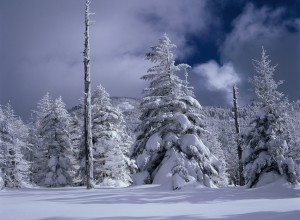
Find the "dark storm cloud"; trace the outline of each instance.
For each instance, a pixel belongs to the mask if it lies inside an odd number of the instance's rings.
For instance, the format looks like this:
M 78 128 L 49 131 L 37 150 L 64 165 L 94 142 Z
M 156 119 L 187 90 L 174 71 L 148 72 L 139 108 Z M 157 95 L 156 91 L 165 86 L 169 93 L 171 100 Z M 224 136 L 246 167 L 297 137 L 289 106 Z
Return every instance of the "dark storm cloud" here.
M 140 97 L 142 89 L 147 84 L 140 79 L 150 65 L 144 58 L 144 55 L 163 33 L 167 32 L 173 42 L 177 45 L 176 56 L 179 60 L 183 60 L 194 67 L 190 72 L 190 80 L 201 103 L 205 105 L 210 104 L 222 105 L 229 104 L 230 84 L 237 81 L 241 86 L 241 96 L 246 97 L 248 88 L 247 77 L 253 73 L 250 59 L 259 57 L 262 43 L 270 54 L 274 64 L 278 63 L 279 78 L 286 81 L 282 88 L 294 99 L 300 98 L 295 91 L 299 78 L 299 50 L 295 49 L 299 45 L 299 18 L 286 15 L 288 6 L 275 6 L 269 9 L 249 5 L 244 0 L 237 4 L 233 4 L 229 1 L 183 0 L 153 0 L 149 1 L 133 0 L 93 0 L 92 5 L 92 10 L 96 14 L 90 17 L 97 22 L 91 26 L 91 54 L 92 88 L 101 83 L 112 96 L 125 96 Z M 83 37 L 84 1 L 64 0 L 10 0 L 0 2 L 0 64 L 1 68 L 0 95 L 0 101 L 2 105 L 10 100 L 17 113 L 25 118 L 29 116 L 30 110 L 35 108 L 37 102 L 48 90 L 53 97 L 62 96 L 68 107 L 75 105 L 83 94 L 83 66 L 82 61 Z

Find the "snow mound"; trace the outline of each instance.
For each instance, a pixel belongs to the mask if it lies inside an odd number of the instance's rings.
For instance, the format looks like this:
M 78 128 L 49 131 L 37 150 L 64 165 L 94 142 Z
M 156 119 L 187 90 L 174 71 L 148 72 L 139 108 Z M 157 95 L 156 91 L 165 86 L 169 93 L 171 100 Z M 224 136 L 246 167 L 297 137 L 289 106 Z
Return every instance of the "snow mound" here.
M 163 186 L 164 188 L 169 189 L 173 189 L 173 179 L 172 170 L 176 163 L 177 158 L 175 153 L 174 150 L 169 150 L 166 154 L 165 158 L 163 160 L 162 165 L 158 170 L 154 178 L 152 183 L 155 184 L 159 184 Z M 176 182 L 175 186 L 177 184 Z M 175 179 L 176 181 L 176 176 Z
M 179 123 L 182 129 L 182 130 L 186 130 L 192 125 L 190 121 L 187 117 L 186 115 L 180 113 L 176 113 L 178 114 L 175 114 L 176 121 Z
M 258 192 L 265 192 L 263 193 L 269 192 L 271 193 L 272 192 L 276 193 L 281 192 L 284 194 L 288 194 L 288 193 L 291 189 L 295 189 L 300 190 L 300 185 L 299 183 L 295 184 L 292 184 L 288 182 L 284 176 L 281 176 L 273 172 L 268 172 L 270 173 L 264 173 L 260 178 L 260 179 L 256 185 L 256 188 L 250 189 Z
M 210 151 L 208 149 L 198 137 L 192 134 L 187 134 L 183 136 L 182 135 L 181 142 L 181 147 L 184 152 L 190 151 L 192 147 L 196 147 L 199 151 L 203 153 L 203 154 L 210 155 Z
M 121 181 L 122 180 L 117 180 L 109 178 L 104 178 L 102 182 L 97 185 L 99 187 L 109 187 L 116 188 L 114 187 L 118 188 L 127 187 L 131 184 L 130 183 Z
M 185 99 L 186 100 L 193 106 L 194 106 L 199 109 L 202 109 L 202 107 L 198 101 L 194 98 L 190 96 L 186 96 Z
M 148 182 L 149 177 L 149 173 L 146 171 L 142 171 L 144 172 L 139 172 L 131 175 L 132 181 L 133 181 L 133 185 L 143 185 Z
M 139 155 L 136 160 L 136 163 L 139 168 L 142 169 L 145 167 L 148 162 L 150 158 L 150 155 L 145 151 L 147 150 L 143 150 L 142 154 Z
M 148 140 L 146 144 L 146 149 L 149 151 L 157 151 L 159 150 L 161 145 L 162 139 L 159 134 L 160 133 L 156 133 L 152 135 Z
M 281 176 L 278 174 L 274 172 L 266 172 L 268 173 L 263 173 L 259 178 L 258 182 L 256 183 L 256 187 L 260 187 L 268 184 L 276 182 L 281 179 Z

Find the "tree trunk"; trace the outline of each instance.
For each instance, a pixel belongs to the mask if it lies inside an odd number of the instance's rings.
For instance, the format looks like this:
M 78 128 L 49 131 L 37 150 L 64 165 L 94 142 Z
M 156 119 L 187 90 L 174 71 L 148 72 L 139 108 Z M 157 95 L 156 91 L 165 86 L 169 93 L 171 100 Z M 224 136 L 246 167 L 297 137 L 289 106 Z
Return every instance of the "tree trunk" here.
M 238 179 L 238 184 L 240 185 L 244 185 L 243 170 L 243 166 L 241 160 L 242 156 L 242 152 L 240 138 L 239 139 L 240 132 L 240 128 L 238 118 L 238 114 L 237 97 L 237 89 L 235 83 L 233 86 L 233 99 L 234 109 L 233 107 L 234 115 L 235 127 L 237 135 L 237 150 L 239 162 Z
M 84 87 L 85 87 L 84 94 L 84 137 L 85 155 L 86 177 L 86 183 L 87 189 L 94 188 L 93 177 L 93 157 L 92 134 L 91 111 L 91 87 L 90 72 L 89 39 L 89 28 L 90 22 L 89 18 L 90 12 L 90 0 L 86 0 L 85 5 L 85 30 L 84 37 L 85 35 L 84 46 Z

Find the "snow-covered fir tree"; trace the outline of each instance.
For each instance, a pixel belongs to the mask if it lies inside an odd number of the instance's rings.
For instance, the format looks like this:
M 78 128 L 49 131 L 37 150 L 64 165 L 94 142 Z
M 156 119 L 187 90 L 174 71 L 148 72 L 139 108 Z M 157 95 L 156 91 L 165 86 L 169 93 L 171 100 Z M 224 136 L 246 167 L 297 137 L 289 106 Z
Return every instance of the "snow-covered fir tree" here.
M 28 132 L 27 128 L 20 118 L 17 118 L 14 113 L 14 111 L 10 104 L 7 104 L 2 111 L 0 109 L 0 145 L 0 162 L 1 174 L 3 182 L 5 187 L 23 187 L 29 184 L 30 164 L 25 159 L 23 155 L 28 149 L 27 138 Z
M 53 109 L 49 117 L 46 117 L 42 124 L 44 125 L 46 135 L 43 142 L 48 148 L 48 152 L 49 158 L 47 165 L 47 171 L 44 184 L 47 186 L 53 187 L 71 185 L 73 184 L 74 170 L 74 158 L 72 150 L 72 145 L 69 128 L 70 122 L 70 117 L 66 109 L 64 103 L 60 97 L 54 101 Z
M 271 65 L 266 51 L 263 48 L 261 58 L 259 61 L 255 60 L 253 64 L 257 74 L 250 80 L 254 87 L 255 98 L 255 105 L 257 108 L 257 117 L 250 123 L 251 128 L 249 132 L 244 134 L 243 141 L 244 147 L 242 157 L 244 165 L 244 175 L 246 183 L 248 187 L 256 187 L 274 181 L 280 177 L 284 178 L 291 183 L 296 183 L 295 170 L 293 159 L 287 156 L 287 154 L 289 147 L 287 143 L 287 132 L 285 129 L 286 118 L 285 120 L 285 108 L 283 98 L 283 94 L 278 91 L 277 88 L 282 82 L 277 82 L 272 78 L 276 67 Z
M 70 137 L 72 145 L 72 149 L 74 160 L 74 161 L 73 167 L 75 171 L 75 175 L 74 182 L 73 180 L 74 185 L 85 185 L 86 183 L 86 179 L 84 178 L 85 174 L 85 156 L 84 152 L 83 133 L 83 122 L 76 112 L 72 112 L 70 116 L 70 124 L 69 129 Z
M 295 163 L 295 167 L 297 179 L 298 182 L 300 182 L 300 100 L 297 101 L 290 104 L 287 113 L 287 118 L 286 129 L 287 129 L 289 133 L 289 138 L 290 136 L 288 143 L 289 147 L 288 154 L 289 157 L 293 158 L 293 159 Z
M 234 129 L 230 129 L 230 125 L 233 128 L 233 124 L 224 123 L 224 125 L 220 130 L 218 137 L 218 141 L 221 143 L 222 149 L 224 153 L 224 157 L 226 164 L 226 172 L 228 176 L 229 184 L 237 185 L 238 184 L 239 174 L 239 162 L 237 148 L 237 144 L 236 140 L 237 138 L 237 134 L 232 130 Z
M 129 149 L 132 143 L 131 138 L 127 135 L 124 121 L 122 113 L 120 110 L 112 106 L 109 95 L 100 84 L 92 94 L 92 124 L 94 165 L 94 177 L 96 184 L 104 184 L 109 185 L 122 183 L 127 185 L 132 182 L 130 175 L 134 170 L 135 166 L 133 162 L 129 157 Z
M 30 177 L 30 181 L 34 186 L 37 183 L 39 178 L 38 177 L 38 161 L 40 160 L 39 156 L 41 155 L 39 146 L 40 140 L 37 130 L 37 128 L 35 120 L 33 117 L 33 115 L 32 113 L 29 123 L 27 124 L 28 130 L 28 135 L 27 139 L 28 145 L 28 151 L 24 154 L 24 158 L 31 164 L 30 169 L 30 174 L 29 179 Z
M 31 146 L 32 151 L 31 160 L 32 165 L 31 169 L 32 173 L 32 183 L 39 185 L 44 185 L 45 173 L 46 175 L 47 162 L 49 158 L 48 151 L 48 146 L 44 144 L 44 140 L 47 135 L 45 126 L 47 126 L 44 122 L 46 118 L 50 118 L 53 109 L 54 103 L 52 98 L 49 93 L 46 93 L 39 101 L 37 104 L 37 110 L 33 112 L 31 122 L 29 125 L 29 138 L 28 140 Z
M 0 149 L 0 191 L 4 186 L 4 179 L 3 181 L 4 175 L 5 161 L 5 148 L 2 140 L 3 138 L 3 128 L 4 122 L 3 124 L 4 118 L 4 116 L 1 105 L 0 106 L 0 133 L 1 131 L 0 144 L 1 148 Z
M 69 185 L 72 185 L 75 171 L 73 165 L 75 164 L 73 152 L 73 148 L 70 133 L 70 116 L 66 109 L 61 97 L 57 99 L 53 102 L 48 93 L 39 101 L 38 105 L 37 118 L 36 122 L 37 126 L 36 130 L 38 135 L 37 146 L 35 146 L 37 152 L 35 155 L 35 168 L 33 169 L 35 173 L 35 179 L 37 184 L 52 187 L 57 187 Z
M 133 147 L 132 156 L 136 160 L 139 171 L 135 176 L 135 184 L 151 183 L 158 184 L 164 184 L 173 189 L 178 189 L 187 183 L 196 181 L 208 186 L 214 186 L 213 180 L 218 176 L 220 162 L 212 155 L 207 147 L 201 141 L 200 136 L 205 133 L 202 123 L 201 107 L 197 100 L 193 97 L 192 92 L 188 86 L 174 73 L 187 68 L 186 64 L 175 65 L 172 50 L 175 47 L 165 33 L 160 40 L 158 45 L 151 47 L 151 51 L 146 54 L 146 59 L 156 64 L 148 70 L 148 73 L 141 78 L 150 82 L 150 86 L 144 89 L 144 96 L 140 108 L 142 114 L 140 118 L 141 122 L 137 129 L 137 139 Z
M 227 168 L 227 163 L 224 151 L 222 148 L 221 144 L 218 139 L 218 132 L 217 134 L 214 130 L 212 134 L 212 132 L 206 132 L 203 138 L 203 143 L 208 147 L 212 154 L 216 156 L 220 162 L 219 166 L 218 164 L 219 170 L 219 175 L 217 176 L 213 176 L 212 178 L 215 183 L 219 186 L 226 186 L 228 185 Z

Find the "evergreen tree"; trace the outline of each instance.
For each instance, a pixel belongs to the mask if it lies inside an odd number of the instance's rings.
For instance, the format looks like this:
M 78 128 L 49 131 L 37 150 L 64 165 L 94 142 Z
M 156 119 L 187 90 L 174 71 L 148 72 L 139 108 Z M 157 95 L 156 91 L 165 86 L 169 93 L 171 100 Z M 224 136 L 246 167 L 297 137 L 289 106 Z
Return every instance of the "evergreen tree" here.
M 36 119 L 31 129 L 32 136 L 30 141 L 33 149 L 34 149 L 33 160 L 33 178 L 35 183 L 39 185 L 45 185 L 51 187 L 57 187 L 61 186 L 72 185 L 75 171 L 73 166 L 75 163 L 72 142 L 70 132 L 70 116 L 66 109 L 61 97 L 53 101 L 48 92 L 37 104 Z
M 181 188 L 186 182 L 196 181 L 200 182 L 207 186 L 213 186 L 212 178 L 218 175 L 219 167 L 220 163 L 210 152 L 206 146 L 201 141 L 200 136 L 205 133 L 202 123 L 201 107 L 197 100 L 193 97 L 192 92 L 188 86 L 174 73 L 187 68 L 186 64 L 175 65 L 172 50 L 175 46 L 171 42 L 166 34 L 159 41 L 158 45 L 151 47 L 151 51 L 146 54 L 146 59 L 155 64 L 142 79 L 150 81 L 150 86 L 144 90 L 144 97 L 141 103 L 140 107 L 142 114 L 140 118 L 141 122 L 137 129 L 137 139 L 134 145 L 132 153 L 132 157 L 136 159 L 139 172 L 136 176 L 136 184 L 148 183 L 169 184 L 169 187 L 175 189 Z M 143 181 L 139 180 L 143 177 Z
M 124 120 L 121 112 L 116 108 L 112 106 L 109 95 L 102 86 L 98 86 L 92 95 L 92 119 L 93 125 L 92 129 L 93 139 L 94 171 L 94 177 L 97 184 L 113 184 L 113 182 L 121 182 L 128 184 L 132 182 L 130 175 L 134 168 L 134 163 L 129 158 L 129 148 L 131 144 L 131 138 L 127 135 Z
M 288 130 L 290 139 L 289 139 L 288 143 L 289 147 L 288 154 L 289 157 L 293 158 L 293 159 L 295 163 L 295 167 L 297 179 L 298 182 L 300 182 L 300 100 L 297 101 L 290 104 L 288 109 L 287 116 L 287 120 L 286 129 Z
M 256 97 L 257 117 L 250 123 L 251 129 L 247 134 L 244 134 L 244 148 L 242 158 L 244 165 L 244 175 L 246 183 L 248 187 L 253 187 L 268 183 L 281 176 L 283 176 L 288 182 L 292 183 L 296 182 L 293 158 L 286 157 L 289 148 L 287 142 L 287 131 L 284 129 L 286 121 L 285 116 L 285 111 L 283 98 L 283 94 L 277 91 L 277 87 L 282 83 L 281 81 L 277 82 L 272 78 L 276 67 L 270 65 L 271 60 L 269 60 L 265 50 L 263 48 L 262 52 L 261 61 L 254 60 L 254 67 L 257 74 L 251 81 L 254 87 L 254 92 Z
M 239 184 L 239 164 L 240 164 L 238 156 L 237 147 L 237 135 L 233 129 L 230 129 L 230 125 L 226 123 L 224 123 L 224 125 L 221 129 L 219 133 L 218 139 L 221 143 L 224 154 L 226 165 L 226 172 L 227 172 L 230 184 L 234 184 L 235 185 Z
M 40 141 L 35 124 L 36 125 L 33 118 L 31 118 L 29 124 L 27 124 L 28 128 L 28 138 L 27 136 L 28 149 L 24 155 L 24 158 L 31 164 L 30 169 L 30 174 L 29 178 L 31 183 L 34 185 L 37 183 L 37 171 L 36 173 L 38 157 L 36 156 L 40 153 L 38 152 L 39 148 L 39 139 Z
M 70 117 L 61 98 L 61 97 L 54 101 L 54 105 L 51 114 L 47 115 L 41 123 L 42 125 L 44 136 L 43 141 L 43 145 L 47 147 L 47 155 L 49 159 L 47 160 L 46 173 L 44 183 L 47 186 L 53 187 L 64 186 L 73 184 L 74 170 L 73 166 L 74 162 L 74 159 L 72 150 L 72 146 L 69 129 L 70 121 Z
M 0 147 L 1 145 L 0 152 L 0 188 L 1 190 L 4 186 L 4 178 L 5 160 L 5 151 L 6 147 L 4 147 L 5 145 L 3 143 L 2 138 L 3 140 L 4 124 L 4 116 L 1 105 L 0 106 L 0 138 Z
M 86 181 L 85 177 L 84 179 L 85 173 L 85 164 L 83 136 L 83 121 L 77 115 L 74 111 L 71 115 L 70 120 L 70 127 L 69 125 L 70 131 L 70 137 L 73 148 L 73 157 L 75 158 L 73 166 L 75 170 L 74 186 L 75 185 L 85 185 Z
M 213 134 L 212 132 L 206 132 L 206 133 L 203 138 L 203 142 L 208 148 L 211 152 L 211 153 L 217 157 L 219 161 L 219 166 L 218 164 L 219 170 L 219 175 L 217 176 L 213 176 L 212 178 L 215 183 L 217 183 L 218 186 L 227 186 L 228 184 L 228 179 L 226 171 L 227 171 L 227 165 L 225 155 L 223 150 L 221 144 L 218 139 L 218 135 L 214 130 Z
M 48 146 L 44 144 L 44 140 L 48 134 L 45 132 L 49 127 L 45 122 L 46 118 L 50 118 L 50 116 L 53 110 L 54 104 L 53 100 L 48 91 L 39 101 L 37 104 L 37 110 L 33 112 L 33 118 L 31 123 L 29 127 L 29 138 L 28 140 L 31 146 L 32 152 L 31 160 L 32 165 L 31 169 L 32 173 L 32 180 L 34 184 L 41 185 L 43 186 L 46 173 L 47 163 L 49 157 L 48 150 Z
M 28 146 L 26 141 L 28 133 L 25 125 L 20 119 L 16 117 L 12 108 L 10 104 L 6 104 L 2 114 L 2 110 L 1 109 L 0 130 L 1 148 L 0 165 L 2 173 L 2 177 L 4 181 L 4 186 L 9 187 L 21 187 L 26 186 L 29 182 L 29 169 L 30 167 L 28 161 L 25 160 L 23 155 L 26 150 Z

